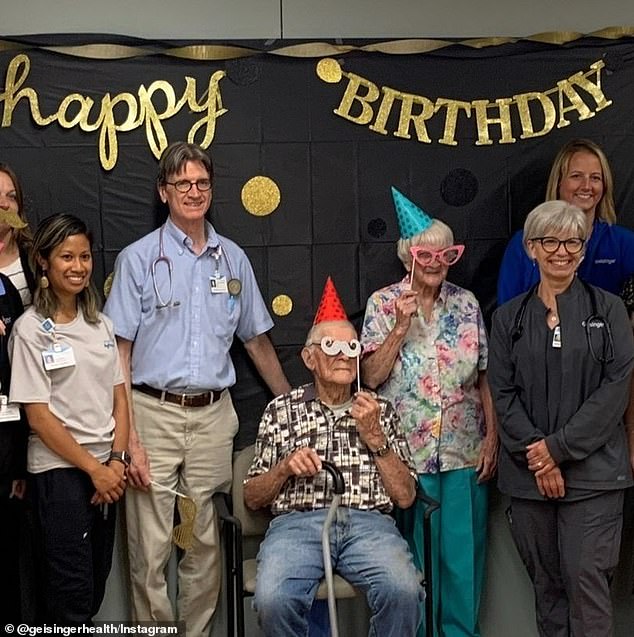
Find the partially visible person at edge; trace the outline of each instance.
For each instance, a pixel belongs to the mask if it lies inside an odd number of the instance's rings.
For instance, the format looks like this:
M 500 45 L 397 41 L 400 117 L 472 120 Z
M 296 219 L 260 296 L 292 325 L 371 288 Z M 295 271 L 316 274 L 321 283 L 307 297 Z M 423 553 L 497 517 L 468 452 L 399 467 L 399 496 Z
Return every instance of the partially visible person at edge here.
M 634 232 L 616 224 L 613 178 L 607 158 L 601 148 L 591 140 L 573 139 L 564 145 L 556 156 L 551 169 L 546 191 L 546 200 L 563 200 L 578 207 L 586 214 L 587 236 L 583 261 L 579 265 L 577 275 L 586 282 L 595 285 L 615 294 L 619 294 L 628 276 L 634 273 Z M 523 230 L 513 235 L 506 249 L 499 271 L 497 299 L 499 305 L 528 290 L 539 281 L 539 269 L 524 248 Z
M 8 276 L 14 286 L 20 294 L 25 309 L 31 304 L 35 281 L 27 259 L 31 242 L 31 234 L 25 217 L 23 192 L 17 176 L 11 167 L 5 163 L 0 162 L 0 272 Z
M 128 444 L 128 408 L 124 382 L 111 321 L 100 312 L 97 292 L 92 281 L 92 236 L 84 223 L 73 215 L 61 214 L 46 218 L 39 225 L 33 240 L 32 261 L 38 282 L 32 306 L 15 322 L 9 346 L 12 366 L 10 401 L 24 406 L 32 432 L 28 444 L 28 497 L 33 499 L 42 551 L 46 623 L 61 625 L 90 625 L 102 602 L 113 553 L 116 510 L 115 504 L 123 495 L 126 483 L 126 468 L 120 456 Z
M 625 415 L 625 423 L 628 439 L 630 462 L 634 471 L 634 372 L 630 388 L 630 395 L 627 409 Z M 633 330 L 634 328 L 634 274 L 625 283 L 621 292 L 621 297 L 626 307 Z
M 34 624 L 37 619 L 37 591 L 31 538 L 32 528 L 29 510 L 24 500 L 26 483 L 26 447 L 29 429 L 23 410 L 19 410 L 20 417 L 18 421 L 0 421 L 0 518 L 3 522 L 0 542 L 6 594 L 2 596 L 0 603 L 0 614 L 1 624 L 26 622 Z M 14 322 L 31 303 L 35 282 L 28 261 L 28 251 L 31 241 L 31 234 L 24 213 L 24 203 L 21 185 L 13 169 L 7 164 L 0 162 L 0 386 L 0 394 L 8 396 L 10 385 L 10 367 L 8 357 L 8 341 Z
M 291 389 L 267 333 L 274 326 L 248 258 L 238 244 L 218 234 L 205 217 L 210 208 L 214 186 L 213 164 L 209 155 L 198 145 L 175 141 L 166 148 L 160 160 L 157 185 L 159 197 L 170 213 L 164 225 L 124 249 L 116 259 L 113 283 L 104 311 L 112 318 L 126 378 L 131 394 L 130 485 L 126 498 L 127 534 L 130 562 L 132 613 L 134 620 L 185 621 L 189 637 L 207 637 L 218 598 L 222 569 L 216 512 L 211 503 L 212 493 L 229 487 L 232 474 L 232 449 L 239 422 L 228 389 L 236 380 L 229 349 L 236 335 L 275 396 Z M 168 594 L 165 568 L 170 556 L 176 491 L 192 498 L 199 505 L 193 529 L 193 545 L 179 557 L 176 616 Z
M 528 215 L 524 227 L 525 247 L 540 269 L 540 281 L 525 294 L 513 299 L 494 311 L 491 335 L 489 377 L 498 415 L 501 443 L 498 487 L 511 498 L 508 514 L 512 535 L 533 584 L 538 629 L 540 637 L 608 637 L 613 634 L 610 583 L 618 561 L 623 515 L 624 490 L 633 484 L 623 421 L 634 360 L 634 338 L 622 299 L 575 276 L 588 231 L 584 212 L 562 200 L 542 203 Z
M 25 422 L 18 414 L 17 420 L 0 421 L 0 521 L 0 559 L 3 566 L 4 593 L 0 597 L 0 625 L 8 623 L 16 624 L 22 622 L 21 601 L 22 579 L 20 565 L 21 526 L 23 518 L 23 502 L 26 472 L 26 444 L 28 429 Z M 10 386 L 10 366 L 8 356 L 8 341 L 14 324 L 23 311 L 22 301 L 19 294 L 6 275 L 0 273 L 0 396 L 8 397 Z
M 480 598 L 485 568 L 488 489 L 486 483 L 495 473 L 498 445 L 495 415 L 487 379 L 487 336 L 479 304 L 472 292 L 446 281 L 449 268 L 460 259 L 464 245 L 455 245 L 452 231 L 445 223 L 430 217 L 397 190 L 392 189 L 401 236 L 397 244 L 397 253 L 407 272 L 404 279 L 373 293 L 368 301 L 362 331 L 363 360 L 362 371 L 365 384 L 393 403 L 412 451 L 420 484 L 427 493 L 442 504 L 432 518 L 432 543 L 435 615 L 438 619 L 437 634 L 449 637 L 480 635 L 478 621 Z M 412 508 L 399 514 L 399 524 L 413 551 L 418 568 L 423 568 L 423 506 L 418 503 Z M 420 626 L 419 635 L 425 635 L 425 626 Z

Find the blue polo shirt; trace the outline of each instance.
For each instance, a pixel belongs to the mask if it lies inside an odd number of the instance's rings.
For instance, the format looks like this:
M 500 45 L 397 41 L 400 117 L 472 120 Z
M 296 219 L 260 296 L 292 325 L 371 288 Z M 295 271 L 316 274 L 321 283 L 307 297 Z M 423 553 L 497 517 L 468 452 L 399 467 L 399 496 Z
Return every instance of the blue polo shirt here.
M 159 255 L 159 228 L 124 249 L 116 259 L 112 287 L 103 312 L 113 320 L 116 336 L 132 341 L 131 378 L 133 384 L 146 384 L 157 389 L 191 393 L 226 388 L 235 384 L 235 372 L 229 353 L 235 334 L 243 343 L 272 329 L 273 322 L 262 297 L 251 265 L 245 253 L 237 244 L 217 234 L 211 225 L 207 223 L 207 244 L 199 256 L 191 250 L 192 241 L 168 218 L 163 231 L 163 252 L 172 262 L 173 301 L 180 302 L 176 307 L 157 308 L 158 299 L 154 289 L 152 264 Z M 241 292 L 233 297 L 227 292 L 212 293 L 211 279 L 217 276 L 240 280 Z M 166 262 L 158 262 L 156 266 L 156 284 L 163 300 L 169 300 L 169 274 Z
M 618 295 L 620 294 L 626 279 L 634 273 L 634 232 L 622 226 L 609 224 L 603 221 L 595 220 L 592 233 L 586 247 L 585 256 L 578 269 L 578 276 L 586 282 Z M 501 305 L 514 297 L 527 291 L 540 280 L 538 265 L 534 264 L 525 251 L 523 241 L 523 230 L 513 235 L 505 251 L 500 268 L 497 290 L 497 302 Z

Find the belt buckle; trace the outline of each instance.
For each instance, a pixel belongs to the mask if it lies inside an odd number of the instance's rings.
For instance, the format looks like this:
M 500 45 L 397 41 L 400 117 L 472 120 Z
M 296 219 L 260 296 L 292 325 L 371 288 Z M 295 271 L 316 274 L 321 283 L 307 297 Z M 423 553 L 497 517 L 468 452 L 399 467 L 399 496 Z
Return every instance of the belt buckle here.
M 181 398 L 180 403 L 181 408 L 185 408 L 187 405 L 187 407 L 190 406 L 186 404 L 188 396 L 186 395 L 188 394 L 181 394 Z

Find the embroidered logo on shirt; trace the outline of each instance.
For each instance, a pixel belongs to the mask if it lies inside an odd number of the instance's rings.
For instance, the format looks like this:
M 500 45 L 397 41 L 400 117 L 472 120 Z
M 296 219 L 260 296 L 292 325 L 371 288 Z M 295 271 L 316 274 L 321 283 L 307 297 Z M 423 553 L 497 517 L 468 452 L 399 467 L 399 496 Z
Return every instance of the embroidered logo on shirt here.
M 597 259 L 593 262 L 596 264 L 606 264 L 610 265 L 616 263 L 616 259 L 610 259 L 606 258 L 604 259 Z

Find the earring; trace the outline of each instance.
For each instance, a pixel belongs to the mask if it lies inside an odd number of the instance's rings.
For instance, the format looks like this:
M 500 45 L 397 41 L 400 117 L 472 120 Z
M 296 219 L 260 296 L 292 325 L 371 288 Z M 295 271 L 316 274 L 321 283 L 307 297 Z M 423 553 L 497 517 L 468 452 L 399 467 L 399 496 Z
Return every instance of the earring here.
M 40 279 L 40 288 L 43 289 L 47 289 L 49 286 L 49 281 L 46 275 L 46 272 L 44 272 Z

